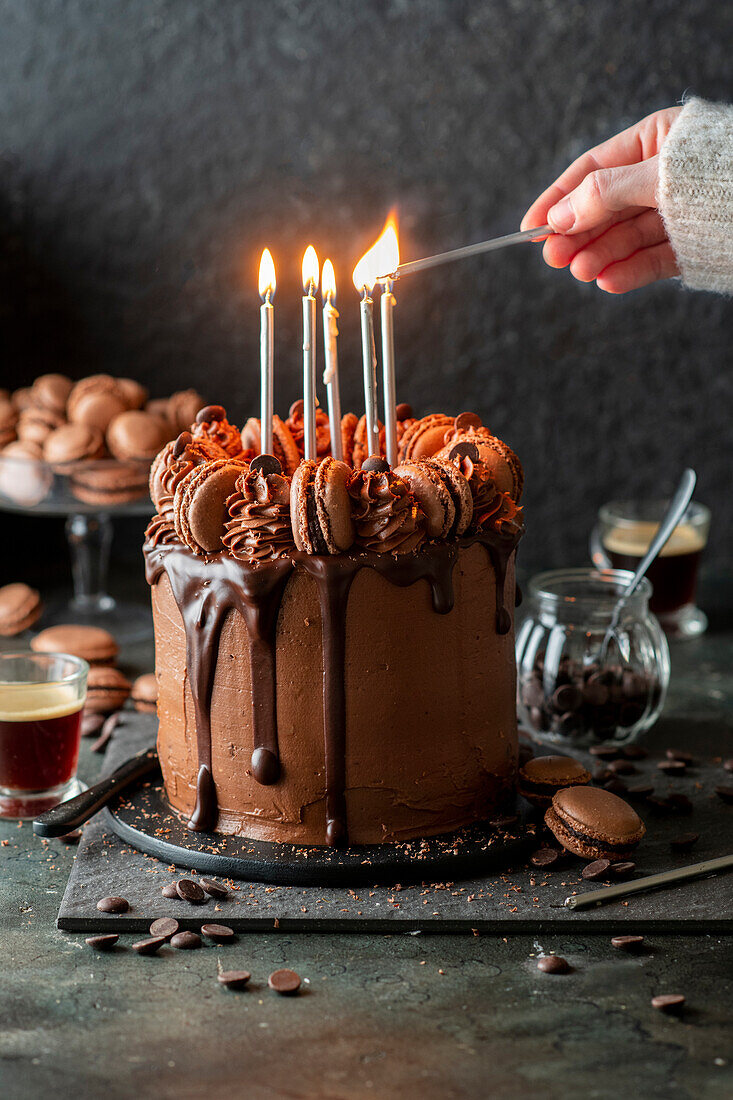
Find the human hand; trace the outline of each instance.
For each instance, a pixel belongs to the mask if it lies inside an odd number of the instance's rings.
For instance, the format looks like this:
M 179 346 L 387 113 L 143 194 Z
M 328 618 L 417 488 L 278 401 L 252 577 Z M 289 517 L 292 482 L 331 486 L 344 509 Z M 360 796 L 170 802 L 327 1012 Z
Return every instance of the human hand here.
M 581 282 L 595 281 L 601 290 L 618 294 L 679 274 L 676 259 L 657 208 L 657 191 L 660 149 L 682 107 L 673 107 L 655 112 L 633 126 L 583 154 L 533 203 L 522 220 L 521 229 L 549 223 L 557 235 L 545 239 L 543 257 L 549 266 L 559 268 L 569 266 L 571 274 Z

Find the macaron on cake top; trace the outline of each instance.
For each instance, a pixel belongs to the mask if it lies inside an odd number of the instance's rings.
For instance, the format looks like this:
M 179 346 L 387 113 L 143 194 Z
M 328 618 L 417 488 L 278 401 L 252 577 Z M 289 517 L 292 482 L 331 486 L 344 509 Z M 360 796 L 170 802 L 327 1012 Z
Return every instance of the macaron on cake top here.
M 355 531 L 351 513 L 351 502 L 347 486 L 352 472 L 346 463 L 327 457 L 320 461 L 304 460 L 296 471 L 291 483 L 291 518 L 294 541 L 298 550 L 311 554 L 335 555 L 349 550 L 354 541 Z
M 580 762 L 570 757 L 555 755 L 535 757 L 527 762 L 519 771 L 519 793 L 533 805 L 539 808 L 548 808 L 555 793 L 570 786 L 587 785 L 590 781 L 591 775 Z
M 485 536 L 493 530 L 511 546 L 523 533 L 521 510 L 497 485 L 472 444 L 469 449 L 471 457 L 440 454 L 447 440 L 467 432 L 494 448 L 494 438 L 473 413 L 453 417 L 438 412 L 416 420 L 410 405 L 398 406 L 400 463 L 392 471 L 384 456 L 384 426 L 379 423 L 379 454 L 369 455 L 365 417 L 348 412 L 341 418 L 340 431 L 344 461 L 334 459 L 329 453 L 331 434 L 325 411 L 317 410 L 317 459 L 302 459 L 303 407 L 299 400 L 291 408 L 287 422 L 273 415 L 272 455 L 261 454 L 260 420 L 249 417 L 240 432 L 228 420 L 223 406 L 209 405 L 197 410 L 193 423 L 159 451 L 149 472 L 150 495 L 157 512 L 146 532 L 150 547 L 181 542 L 197 555 L 225 554 L 258 567 L 296 552 L 332 556 L 353 551 L 396 556 L 418 553 L 433 542 Z
M 618 861 L 627 858 L 638 845 L 646 832 L 644 823 L 632 807 L 616 795 L 604 789 L 587 786 L 570 786 L 555 793 L 545 815 L 545 823 L 565 849 L 582 858 L 592 860 L 604 858 Z

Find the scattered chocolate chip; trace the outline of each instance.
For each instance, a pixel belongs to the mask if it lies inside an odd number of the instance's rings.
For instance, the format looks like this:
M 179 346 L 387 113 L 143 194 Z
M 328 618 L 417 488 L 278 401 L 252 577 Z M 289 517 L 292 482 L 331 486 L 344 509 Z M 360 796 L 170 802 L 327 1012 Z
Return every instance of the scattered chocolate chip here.
M 411 405 L 403 402 L 398 404 L 395 411 L 397 420 L 402 421 L 413 418 L 413 409 Z
M 90 747 L 92 752 L 99 753 L 106 747 L 122 717 L 121 712 L 117 711 L 107 717 L 102 726 L 100 735 L 93 743 Z
M 162 937 L 168 939 L 180 930 L 178 921 L 170 917 L 157 918 L 152 922 L 149 928 L 150 935 L 154 937 Z
M 583 696 L 580 690 L 572 684 L 565 684 L 556 689 L 551 698 L 551 704 L 555 710 L 561 713 L 576 711 L 582 704 L 583 700 Z
M 699 838 L 699 834 L 690 832 L 679 836 L 671 840 L 670 844 L 673 851 L 677 851 L 682 852 L 690 850 L 697 842 Z
M 118 941 L 120 935 L 116 934 L 111 933 L 92 936 L 85 939 L 85 943 L 94 949 L 101 951 L 108 951 L 112 949 Z
M 236 990 L 243 989 L 249 981 L 251 976 L 250 972 L 243 970 L 231 970 L 220 972 L 217 976 L 217 981 L 226 988 Z
M 209 405 L 199 410 L 195 419 L 197 424 L 216 422 L 220 422 L 226 420 L 226 413 L 224 409 L 221 405 Z
M 157 954 L 158 950 L 167 942 L 165 936 L 155 936 L 136 942 L 131 945 L 133 950 L 139 954 L 149 956 Z
M 644 935 L 621 935 L 612 937 L 611 942 L 612 947 L 629 952 L 638 952 L 644 944 Z
M 362 470 L 366 472 L 386 473 L 390 471 L 390 466 L 386 459 L 375 455 L 369 457 L 362 465 Z
M 722 765 L 723 769 L 729 772 L 733 772 L 733 757 L 724 761 Z
M 652 998 L 651 1003 L 652 1007 L 663 1012 L 673 1012 L 678 1011 L 685 1005 L 685 997 L 681 994 L 666 994 L 664 995 L 658 995 Z
M 590 754 L 604 760 L 612 760 L 618 758 L 620 749 L 617 746 L 609 744 L 600 744 L 596 745 L 591 745 L 588 750 Z
M 633 785 L 629 785 L 627 788 L 627 793 L 634 798 L 646 799 L 652 795 L 654 790 L 653 784 L 646 782 L 640 782 Z
M 269 988 L 281 995 L 286 996 L 291 996 L 296 994 L 299 989 L 301 984 L 301 980 L 299 976 L 295 971 L 288 969 L 280 969 L 269 975 L 268 982 Z
M 657 769 L 667 774 L 678 775 L 684 775 L 687 771 L 687 764 L 683 761 L 672 759 L 666 759 L 657 763 Z
M 635 774 L 637 770 L 634 764 L 628 760 L 624 759 L 618 759 L 609 762 L 607 766 L 609 771 L 617 775 L 628 775 Z
M 194 441 L 190 431 L 185 431 L 180 433 L 174 444 L 173 452 L 174 458 L 179 458 L 183 453 L 188 445 Z
M 97 903 L 97 908 L 100 912 L 116 914 L 126 913 L 130 908 L 128 901 L 124 898 L 117 896 L 110 896 L 100 899 Z
M 620 795 L 627 793 L 627 786 L 622 780 L 614 776 L 606 781 L 602 784 L 603 788 L 615 794 Z
M 733 786 L 727 785 L 721 785 L 714 788 L 716 794 L 721 800 L 727 804 L 733 804 Z
M 539 849 L 532 854 L 531 859 L 531 863 L 537 867 L 547 867 L 556 864 L 560 858 L 560 854 L 558 850 L 550 847 L 545 847 Z
M 265 476 L 273 474 L 282 474 L 282 465 L 275 456 L 263 453 L 253 458 L 250 464 L 250 470 L 260 471 Z
M 694 757 L 688 752 L 676 749 L 667 748 L 665 755 L 667 759 L 671 761 L 675 761 L 683 763 L 689 766 L 694 764 Z
M 226 887 L 214 879 L 202 877 L 199 880 L 201 886 L 209 896 L 219 899 L 224 899 L 228 897 L 228 891 Z
M 162 886 L 161 892 L 164 897 L 168 899 L 178 899 L 179 897 L 177 889 L 175 883 L 170 883 L 163 887 Z
M 638 760 L 645 759 L 648 755 L 647 750 L 639 745 L 633 744 L 630 744 L 623 746 L 622 751 L 624 758 L 631 760 Z
M 667 801 L 673 814 L 686 815 L 692 813 L 693 809 L 693 805 L 689 798 L 685 795 L 677 792 L 672 792 L 667 797 Z
M 234 932 L 230 927 L 219 924 L 212 923 L 201 925 L 201 934 L 217 943 L 224 943 L 229 941 L 234 938 Z
M 176 890 L 179 898 L 192 904 L 201 904 L 207 900 L 207 895 L 199 884 L 189 879 L 180 879 L 176 884 Z
M 631 861 L 620 861 L 611 865 L 610 869 L 610 873 L 614 879 L 624 880 L 632 877 L 635 871 L 636 867 L 635 863 Z
M 82 716 L 81 723 L 81 735 L 86 737 L 95 735 L 101 728 L 105 720 L 104 715 L 85 711 Z
M 581 878 L 593 881 L 608 877 L 609 869 L 612 866 L 610 860 L 603 858 L 594 861 L 586 865 L 581 872 Z
M 200 947 L 202 942 L 200 936 L 195 932 L 184 930 L 173 935 L 170 940 L 171 946 L 177 949 L 194 949 Z
M 565 974 L 569 972 L 571 968 L 566 959 L 562 957 L 554 955 L 549 955 L 539 959 L 537 963 L 537 969 L 545 973 L 554 974 Z
M 507 815 L 505 816 L 501 816 L 491 819 L 489 823 L 492 827 L 499 829 L 505 829 L 509 828 L 517 823 L 519 819 L 518 815 Z

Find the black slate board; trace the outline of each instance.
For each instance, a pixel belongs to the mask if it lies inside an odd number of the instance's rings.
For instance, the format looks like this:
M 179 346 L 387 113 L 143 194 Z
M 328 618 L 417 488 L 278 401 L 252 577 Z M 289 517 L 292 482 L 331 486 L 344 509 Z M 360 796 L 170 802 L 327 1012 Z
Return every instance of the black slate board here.
M 504 872 L 453 881 L 354 886 L 278 886 L 224 879 L 230 890 L 229 899 L 196 907 L 161 896 L 161 887 L 184 874 L 183 870 L 137 851 L 117 837 L 101 814 L 86 826 L 58 915 L 58 928 L 71 931 L 143 931 L 156 916 L 175 915 L 182 927 L 195 929 L 214 917 L 241 931 L 329 931 L 540 932 L 558 925 L 602 933 L 617 930 L 697 933 L 733 932 L 733 875 L 702 880 L 575 914 L 562 905 L 566 895 L 594 888 L 580 878 L 581 863 L 577 860 L 549 873 L 523 865 Z M 652 776 L 660 794 L 671 788 L 687 794 L 695 804 L 693 814 L 685 817 L 657 817 L 640 807 L 649 831 L 637 854 L 638 874 L 650 874 L 733 851 L 733 811 L 714 796 L 712 788 L 721 781 L 721 770 L 712 763 L 690 769 L 689 776 L 670 782 L 656 771 L 656 759 L 639 762 L 636 780 Z M 108 771 L 152 741 L 155 719 L 129 714 L 112 741 L 105 764 Z M 95 906 L 99 897 L 120 894 L 130 901 L 130 911 L 122 915 L 99 914 Z M 693 853 L 674 855 L 669 840 L 690 830 L 701 834 Z

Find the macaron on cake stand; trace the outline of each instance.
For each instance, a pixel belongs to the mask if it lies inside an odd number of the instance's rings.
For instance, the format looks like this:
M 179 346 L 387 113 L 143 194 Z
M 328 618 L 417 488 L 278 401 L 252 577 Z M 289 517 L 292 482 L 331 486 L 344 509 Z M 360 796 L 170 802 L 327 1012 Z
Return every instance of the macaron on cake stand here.
M 149 636 L 152 631 L 150 610 L 144 605 L 118 601 L 106 591 L 109 560 L 113 537 L 114 518 L 149 516 L 152 509 L 147 488 L 148 466 L 143 463 L 133 469 L 112 459 L 76 462 L 72 472 L 67 473 L 41 459 L 0 453 L 0 509 L 7 512 L 39 517 L 66 517 L 65 530 L 71 562 L 73 594 L 70 600 L 49 605 L 40 627 L 67 622 L 103 626 L 122 642 L 131 642 Z

